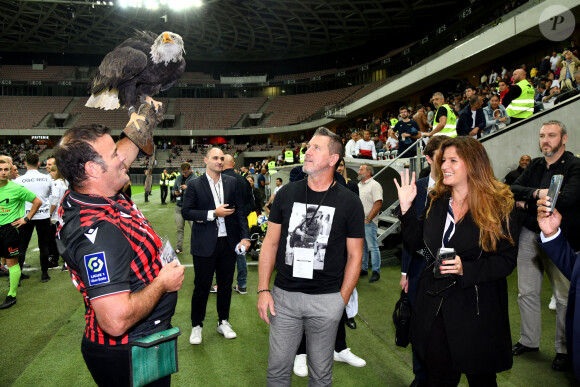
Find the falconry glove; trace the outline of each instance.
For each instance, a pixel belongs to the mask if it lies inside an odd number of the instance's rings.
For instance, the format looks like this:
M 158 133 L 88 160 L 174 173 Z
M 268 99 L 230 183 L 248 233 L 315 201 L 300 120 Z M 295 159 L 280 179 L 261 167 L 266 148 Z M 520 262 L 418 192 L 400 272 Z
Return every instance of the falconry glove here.
M 151 104 L 142 104 L 139 108 L 137 115 L 145 117 L 145 120 L 139 119 L 128 124 L 121 134 L 121 138 L 127 137 L 144 153 L 149 156 L 153 154 L 154 147 L 153 142 L 153 129 L 157 123 L 163 122 L 164 117 L 163 116 L 164 108 L 162 105 L 157 112 Z

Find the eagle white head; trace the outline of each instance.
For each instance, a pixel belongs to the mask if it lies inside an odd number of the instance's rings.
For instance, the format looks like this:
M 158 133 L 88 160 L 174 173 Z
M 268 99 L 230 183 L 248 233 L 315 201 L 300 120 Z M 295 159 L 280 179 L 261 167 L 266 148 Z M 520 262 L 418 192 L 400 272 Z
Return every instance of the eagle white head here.
M 182 60 L 185 53 L 182 37 L 176 33 L 165 31 L 158 36 L 152 46 L 150 52 L 152 61 L 157 64 L 164 62 L 167 67 L 169 62 L 177 62 Z

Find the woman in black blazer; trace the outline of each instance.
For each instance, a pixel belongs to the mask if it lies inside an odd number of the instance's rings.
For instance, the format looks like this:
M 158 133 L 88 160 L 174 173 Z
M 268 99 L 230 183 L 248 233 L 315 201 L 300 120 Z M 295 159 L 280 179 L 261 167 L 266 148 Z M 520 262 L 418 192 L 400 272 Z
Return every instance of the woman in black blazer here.
M 435 162 L 439 177 L 434 190 L 429 193 L 430 201 L 419 220 L 411 204 L 417 192 L 413 176 L 409 181 L 409 172 L 401 173 L 401 185 L 395 180 L 400 200 L 403 241 L 410 252 L 423 248 L 427 262 L 418 286 L 411 325 L 411 343 L 427 368 L 429 385 L 444 386 L 457 386 L 462 372 L 467 375 L 470 386 L 496 386 L 496 373 L 512 368 L 512 361 L 506 278 L 516 266 L 518 232 L 515 217 L 513 196 L 508 186 L 495 179 L 486 151 L 478 141 L 469 137 L 457 137 L 446 140 L 442 145 Z M 453 248 L 456 254 L 454 259 L 447 259 L 437 266 L 434 259 L 441 247 Z M 433 271 L 439 271 L 446 277 L 436 278 Z

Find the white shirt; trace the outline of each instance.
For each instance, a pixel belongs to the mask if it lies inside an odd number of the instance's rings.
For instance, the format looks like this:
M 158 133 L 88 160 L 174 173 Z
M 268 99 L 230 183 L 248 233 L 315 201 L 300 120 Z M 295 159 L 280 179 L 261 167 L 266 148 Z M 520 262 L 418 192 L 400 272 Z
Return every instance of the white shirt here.
M 48 219 L 50 216 L 50 203 L 49 199 L 52 189 L 52 179 L 50 175 L 42 174 L 36 169 L 28 171 L 22 176 L 16 178 L 14 182 L 23 186 L 34 193 L 41 201 L 42 203 L 40 207 L 32 218 L 34 220 Z M 32 203 L 26 201 L 25 208 L 25 214 L 29 213 L 32 207 Z
M 352 158 L 357 155 L 356 150 L 356 142 L 351 138 L 347 143 L 345 147 L 345 157 L 348 158 Z
M 56 207 L 51 217 L 51 221 L 54 222 L 58 221 L 62 224 L 62 219 L 58 215 L 58 211 L 60 207 L 60 203 L 65 193 L 68 188 L 68 185 L 66 181 L 62 179 L 54 180 L 53 179 L 52 190 L 49 200 L 51 206 L 56 206 Z
M 358 183 L 359 191 L 359 196 L 363 206 L 365 217 L 368 217 L 376 201 L 383 200 L 383 190 L 381 185 L 371 177 L 365 181 L 361 181 Z M 378 225 L 378 216 L 376 216 L 371 220 Z
M 356 146 L 356 152 L 357 154 L 361 153 L 360 150 L 367 150 L 372 152 L 372 160 L 376 160 L 377 157 L 375 145 L 372 141 L 366 141 L 363 139 L 361 139 L 357 141 Z
M 221 173 L 217 183 L 215 183 L 213 179 L 206 174 L 214 202 L 216 208 L 224 204 L 224 198 L 223 183 Z M 223 237 L 227 236 L 227 234 L 224 217 L 217 217 L 218 229 L 218 237 Z M 212 222 L 214 219 L 214 210 L 209 210 L 207 220 Z
M 560 57 L 557 55 L 555 56 L 551 56 L 550 59 L 551 69 L 552 71 L 556 71 L 557 67 L 557 64 Z

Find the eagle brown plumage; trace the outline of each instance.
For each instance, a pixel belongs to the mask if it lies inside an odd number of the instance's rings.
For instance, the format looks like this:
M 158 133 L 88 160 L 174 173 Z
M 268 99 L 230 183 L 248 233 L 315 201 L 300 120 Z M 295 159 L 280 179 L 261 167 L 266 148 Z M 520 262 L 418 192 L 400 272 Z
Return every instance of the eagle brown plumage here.
M 186 64 L 183 55 L 185 53 L 181 36 L 172 32 L 164 32 L 158 36 L 149 31 L 136 31 L 135 36 L 126 40 L 106 55 L 89 85 L 91 96 L 85 106 L 110 110 L 124 107 L 129 110 L 129 116 L 142 103 L 147 102 L 159 107 L 160 103 L 151 98 L 161 91 L 168 90 L 183 74 Z

